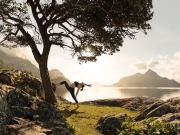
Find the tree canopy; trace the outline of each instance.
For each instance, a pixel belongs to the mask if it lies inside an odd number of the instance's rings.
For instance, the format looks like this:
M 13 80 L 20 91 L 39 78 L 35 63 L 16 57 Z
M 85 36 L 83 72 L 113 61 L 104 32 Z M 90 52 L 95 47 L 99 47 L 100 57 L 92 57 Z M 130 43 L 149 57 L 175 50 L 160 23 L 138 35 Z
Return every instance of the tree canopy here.
M 119 51 L 119 47 L 123 45 L 123 38 L 130 37 L 128 38 L 134 39 L 137 32 L 142 31 L 146 34 L 146 30 L 151 29 L 150 24 L 147 22 L 152 19 L 153 14 L 151 10 L 152 6 L 152 0 L 63 0 L 59 2 L 55 0 L 43 0 L 43 3 L 39 0 L 27 0 L 26 3 L 16 3 L 16 1 L 10 0 L 1 1 L 0 6 L 1 6 L 0 13 L 1 26 L 0 27 L 1 34 L 6 40 L 13 41 L 17 43 L 17 45 L 27 45 L 27 37 L 23 33 L 24 30 L 29 32 L 34 41 L 38 44 L 43 44 L 46 40 L 44 39 L 49 39 L 48 42 L 53 45 L 57 45 L 63 48 L 66 48 L 71 51 L 73 56 L 78 56 L 78 59 L 84 61 L 95 61 L 97 56 L 99 56 L 102 54 L 112 54 L 117 51 Z M 34 23 L 28 12 L 27 5 L 31 8 L 32 14 L 34 19 L 36 23 Z M 83 54 L 87 47 L 91 50 L 91 55 L 89 56 Z

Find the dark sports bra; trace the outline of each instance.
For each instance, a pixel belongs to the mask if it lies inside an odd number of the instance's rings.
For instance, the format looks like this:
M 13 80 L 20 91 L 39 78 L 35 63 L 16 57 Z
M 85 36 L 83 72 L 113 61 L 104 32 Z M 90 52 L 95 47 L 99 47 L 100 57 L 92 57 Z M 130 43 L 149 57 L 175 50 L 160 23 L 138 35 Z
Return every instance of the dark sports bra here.
M 76 87 L 79 85 L 79 84 L 76 80 L 74 83 Z

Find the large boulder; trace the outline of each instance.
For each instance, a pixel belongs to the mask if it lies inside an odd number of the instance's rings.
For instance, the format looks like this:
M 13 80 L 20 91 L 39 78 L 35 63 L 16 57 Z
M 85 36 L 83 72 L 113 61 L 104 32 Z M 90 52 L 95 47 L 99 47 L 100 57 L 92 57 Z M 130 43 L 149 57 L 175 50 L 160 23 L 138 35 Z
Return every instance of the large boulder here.
M 155 102 L 155 103 L 148 106 L 148 107 L 141 111 L 139 115 L 134 118 L 135 121 L 139 121 L 147 118 L 154 117 L 161 117 L 163 115 L 170 113 L 180 113 L 180 99 L 179 97 L 175 97 L 170 99 L 169 99 L 165 101 L 161 101 Z
M 105 115 L 100 118 L 97 124 L 98 124 L 97 130 L 98 128 L 103 134 L 104 135 L 117 135 L 118 133 L 118 129 L 120 129 L 123 122 L 128 118 L 127 114 L 121 113 L 122 114 L 115 115 L 111 114 L 113 115 Z
M 54 135 L 52 134 L 61 135 L 70 135 L 70 131 L 68 129 L 68 122 L 63 117 L 59 109 L 45 101 L 42 100 L 36 97 L 33 97 L 26 93 L 25 91 L 12 87 L 1 85 L 0 88 L 0 101 L 1 105 L 0 109 L 0 135 L 3 134 L 10 134 L 15 131 L 18 134 L 28 134 L 28 132 L 32 132 L 32 134 L 40 134 L 40 132 L 45 134 Z M 2 95 L 3 92 L 3 97 Z
M 157 102 L 151 105 L 147 108 L 141 112 L 140 113 L 139 115 L 134 118 L 135 121 L 139 121 L 147 118 L 154 117 L 159 117 L 165 114 L 170 112 L 170 107 L 167 103 L 166 105 L 165 102 Z
M 8 111 L 11 115 L 18 117 L 22 117 L 27 118 L 31 116 L 32 118 L 34 115 L 38 115 L 40 117 L 38 118 L 49 120 L 51 119 L 62 118 L 61 114 L 60 113 L 59 109 L 58 109 L 52 105 L 44 101 L 37 98 L 33 97 L 21 90 L 15 89 L 10 91 L 7 97 L 7 102 L 9 106 Z

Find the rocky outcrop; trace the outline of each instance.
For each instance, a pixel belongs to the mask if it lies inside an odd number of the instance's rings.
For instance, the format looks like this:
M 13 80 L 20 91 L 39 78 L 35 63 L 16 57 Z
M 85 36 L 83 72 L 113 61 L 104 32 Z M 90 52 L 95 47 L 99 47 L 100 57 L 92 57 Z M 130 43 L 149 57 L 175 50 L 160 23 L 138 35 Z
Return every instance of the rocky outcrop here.
M 18 89 L 14 87 L 10 87 L 5 85 L 1 85 L 0 88 L 0 98 L 1 105 L 0 112 L 0 134 L 10 134 L 14 132 L 21 134 L 28 134 L 28 132 L 36 133 L 38 134 L 42 133 L 52 135 L 54 134 L 59 135 L 70 135 L 70 133 L 68 129 L 68 125 L 67 120 L 63 118 L 59 109 L 52 105 L 36 97 L 33 97 L 25 92 L 25 91 Z
M 180 113 L 180 105 L 179 107 L 180 102 L 180 98 L 178 97 L 169 99 L 166 101 L 157 102 L 151 105 L 142 111 L 141 111 L 139 115 L 134 118 L 135 121 L 139 121 L 147 118 L 154 117 L 160 117 L 165 114 L 172 113 Z
M 169 126 L 168 125 L 166 130 L 169 128 L 173 134 L 171 135 L 179 135 L 180 133 L 180 98 L 178 97 L 175 98 L 172 98 L 166 101 L 158 100 L 157 101 L 153 103 L 148 105 L 146 104 L 144 104 L 143 100 L 141 100 L 142 105 L 147 105 L 146 106 L 146 108 L 139 113 L 135 118 L 129 119 L 130 121 L 128 122 L 133 123 L 135 123 L 130 125 L 134 126 L 137 125 L 137 128 L 143 127 L 147 127 L 146 126 L 142 124 L 147 122 L 141 122 L 144 121 L 149 121 L 148 119 L 154 118 L 156 120 L 154 120 L 147 124 L 148 125 L 149 124 L 158 123 L 159 121 L 162 122 L 168 123 L 173 125 L 174 127 L 172 128 Z M 123 122 L 125 122 L 128 117 L 126 114 L 120 115 L 121 116 L 125 116 L 120 121 L 119 116 L 113 115 L 112 114 L 110 115 L 102 116 L 99 120 L 97 124 L 98 124 L 97 128 L 105 135 L 116 135 L 120 133 L 123 129 L 121 129 L 121 126 Z M 126 101 L 128 101 L 128 100 L 132 101 L 132 98 L 128 99 L 125 99 Z M 118 105 L 118 103 L 118 102 L 112 101 L 116 103 L 112 105 Z M 101 103 L 99 100 L 95 103 Z M 161 132 L 159 130 L 157 127 L 157 132 Z M 138 105 L 137 102 L 133 102 Z M 124 106 L 128 105 L 126 104 L 122 105 Z M 136 97 L 136 99 L 140 99 L 138 98 Z M 120 101 L 124 101 L 124 100 L 123 98 L 123 100 Z M 128 103 L 130 103 L 129 102 L 125 102 Z M 119 104 L 123 104 L 121 103 L 119 103 Z
M 116 135 L 118 132 L 118 128 L 119 130 L 121 126 L 124 121 L 128 118 L 127 114 L 121 113 L 122 114 L 114 115 L 105 115 L 100 118 L 97 124 L 98 124 L 97 130 L 98 128 L 103 134 L 104 135 Z
M 31 95 L 36 96 L 34 95 L 42 96 L 43 92 L 44 94 L 43 89 L 42 82 L 37 78 L 36 78 L 30 74 L 28 73 L 17 70 L 0 70 L 0 83 L 5 84 L 19 88 L 27 92 L 31 93 Z
M 134 97 L 130 98 L 118 99 L 105 99 L 97 100 L 82 102 L 82 104 L 100 105 L 105 106 L 109 106 L 122 107 L 132 110 L 136 110 L 140 111 L 143 110 L 148 107 L 148 106 L 157 102 L 162 102 L 164 101 L 156 98 L 144 96 L 145 97 Z

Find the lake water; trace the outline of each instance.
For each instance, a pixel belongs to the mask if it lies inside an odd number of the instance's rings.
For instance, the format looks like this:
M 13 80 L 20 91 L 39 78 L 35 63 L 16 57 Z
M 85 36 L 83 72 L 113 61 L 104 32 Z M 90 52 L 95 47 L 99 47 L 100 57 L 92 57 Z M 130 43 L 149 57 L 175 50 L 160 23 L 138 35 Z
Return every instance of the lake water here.
M 139 96 L 148 96 L 163 99 L 161 100 L 166 100 L 173 97 L 177 97 L 180 96 L 180 88 L 162 87 L 125 87 L 85 87 L 83 91 L 80 91 L 77 97 L 77 98 L 79 102 L 92 100 L 103 99 L 123 98 L 127 98 Z M 65 96 L 66 99 L 72 102 L 74 102 L 74 101 L 71 96 L 70 93 L 67 93 Z

